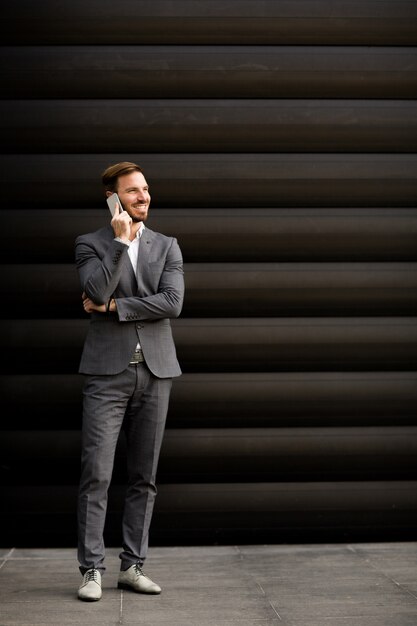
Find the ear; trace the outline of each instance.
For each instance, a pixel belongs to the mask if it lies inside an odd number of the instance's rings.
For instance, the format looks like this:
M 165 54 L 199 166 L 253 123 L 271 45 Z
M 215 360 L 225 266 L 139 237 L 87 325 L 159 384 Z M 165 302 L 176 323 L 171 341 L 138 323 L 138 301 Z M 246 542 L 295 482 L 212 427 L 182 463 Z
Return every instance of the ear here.
M 113 195 L 114 192 L 108 191 L 106 191 L 106 197 L 111 197 L 109 196 Z

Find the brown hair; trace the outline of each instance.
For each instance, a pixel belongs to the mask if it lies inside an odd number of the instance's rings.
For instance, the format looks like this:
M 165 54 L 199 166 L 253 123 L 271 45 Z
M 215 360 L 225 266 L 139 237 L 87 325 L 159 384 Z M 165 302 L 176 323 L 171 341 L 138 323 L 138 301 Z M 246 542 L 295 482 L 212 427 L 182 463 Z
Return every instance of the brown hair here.
M 130 162 L 121 162 L 110 166 L 103 172 L 102 176 L 102 180 L 105 190 L 105 191 L 109 191 L 114 192 L 117 190 L 117 183 L 119 177 L 130 173 L 134 171 L 142 172 L 142 170 L 137 164 Z

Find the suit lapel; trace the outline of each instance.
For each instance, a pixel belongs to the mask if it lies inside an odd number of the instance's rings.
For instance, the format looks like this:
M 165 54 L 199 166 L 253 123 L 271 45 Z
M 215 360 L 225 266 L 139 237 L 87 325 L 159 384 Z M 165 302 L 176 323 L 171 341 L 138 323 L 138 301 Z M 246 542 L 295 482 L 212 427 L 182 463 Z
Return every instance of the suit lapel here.
M 153 242 L 154 236 L 154 232 L 146 228 L 145 229 L 140 239 L 136 275 L 139 296 L 146 293 L 145 285 L 147 272 L 148 272 L 148 261 Z
M 129 281 L 131 286 L 131 290 L 133 294 L 135 292 L 136 284 L 136 279 L 133 268 L 130 258 L 128 254 L 126 254 L 125 257 L 124 262 L 125 266 L 125 270 L 124 274 Z

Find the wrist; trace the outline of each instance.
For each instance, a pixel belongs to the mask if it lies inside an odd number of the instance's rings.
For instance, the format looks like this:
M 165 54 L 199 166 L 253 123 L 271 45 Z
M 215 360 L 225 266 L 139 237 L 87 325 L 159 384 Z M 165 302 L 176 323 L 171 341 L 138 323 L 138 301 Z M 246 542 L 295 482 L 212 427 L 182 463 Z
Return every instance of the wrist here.
M 124 244 L 130 246 L 130 239 L 127 237 L 129 236 L 117 236 L 116 238 L 115 236 L 115 241 L 119 241 L 119 242 Z
M 115 304 L 115 301 L 112 297 L 107 303 L 106 308 L 106 313 L 113 312 L 116 310 Z

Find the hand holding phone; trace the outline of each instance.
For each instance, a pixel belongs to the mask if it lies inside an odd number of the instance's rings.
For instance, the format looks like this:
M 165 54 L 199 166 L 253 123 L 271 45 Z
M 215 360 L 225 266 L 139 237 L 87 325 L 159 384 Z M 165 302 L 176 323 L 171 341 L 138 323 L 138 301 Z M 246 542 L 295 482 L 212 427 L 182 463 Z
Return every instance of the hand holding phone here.
M 113 193 L 112 195 L 107 198 L 107 203 L 111 213 L 111 214 L 113 218 L 116 211 L 116 206 L 118 203 L 119 207 L 119 212 L 121 212 L 124 210 L 117 193 Z
M 132 221 L 130 215 L 124 210 L 117 193 L 114 193 L 106 199 L 112 216 L 111 226 L 112 225 L 115 237 L 130 239 L 131 225 Z M 115 210 L 117 206 L 119 210 Z

